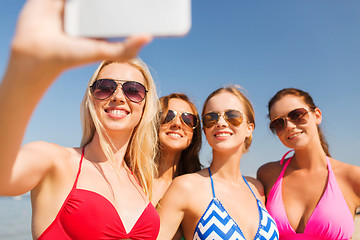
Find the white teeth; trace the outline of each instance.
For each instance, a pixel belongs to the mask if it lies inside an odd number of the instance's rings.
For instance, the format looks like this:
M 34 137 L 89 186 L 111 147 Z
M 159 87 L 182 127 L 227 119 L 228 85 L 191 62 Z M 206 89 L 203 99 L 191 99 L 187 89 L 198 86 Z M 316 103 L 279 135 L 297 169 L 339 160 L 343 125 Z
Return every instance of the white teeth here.
M 295 138 L 296 137 L 300 135 L 301 135 L 301 131 L 300 133 L 296 133 L 296 134 L 290 136 L 289 139 Z
M 228 137 L 232 135 L 229 133 L 220 133 L 218 134 L 214 135 L 217 137 Z
M 109 110 L 108 113 L 110 113 L 114 115 L 126 115 L 127 114 L 126 111 L 122 110 Z
M 177 133 L 168 133 L 167 135 L 173 136 L 176 137 L 181 137 L 181 135 Z

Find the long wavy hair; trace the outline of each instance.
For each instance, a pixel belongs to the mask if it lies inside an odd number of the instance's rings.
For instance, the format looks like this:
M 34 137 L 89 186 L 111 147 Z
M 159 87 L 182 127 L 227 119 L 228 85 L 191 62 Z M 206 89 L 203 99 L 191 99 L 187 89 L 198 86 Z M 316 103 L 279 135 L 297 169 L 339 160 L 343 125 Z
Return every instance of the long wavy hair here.
M 205 109 L 210 99 L 216 95 L 221 93 L 226 92 L 230 93 L 236 96 L 244 106 L 245 108 L 245 113 L 244 111 L 245 119 L 246 117 L 248 123 L 252 123 L 255 129 L 255 112 L 253 107 L 250 101 L 245 95 L 243 92 L 244 90 L 239 86 L 235 85 L 231 85 L 229 86 L 223 87 L 216 90 L 209 95 L 205 101 L 203 106 L 202 113 L 202 117 L 205 113 Z M 244 146 L 243 152 L 247 152 L 249 149 L 252 142 L 252 134 L 248 137 L 246 137 Z
M 313 110 L 317 108 L 312 98 L 309 93 L 299 89 L 293 88 L 285 88 L 283 89 L 278 91 L 270 100 L 268 104 L 268 112 L 269 112 L 268 116 L 270 119 L 270 110 L 273 105 L 278 101 L 285 96 L 289 95 L 293 95 L 302 99 L 308 106 L 311 110 Z M 329 150 L 329 146 L 327 141 L 319 125 L 317 126 L 319 138 L 323 149 L 327 156 L 331 157 Z
M 199 154 L 201 147 L 202 141 L 201 130 L 201 126 L 200 121 L 194 130 L 193 128 L 193 135 L 192 140 L 189 146 L 181 152 L 181 156 L 178 164 L 176 174 L 175 172 L 175 177 L 181 175 L 198 171 L 202 169 L 202 164 L 200 163 Z M 174 93 L 167 95 L 160 98 L 160 111 L 165 115 L 169 109 L 169 103 L 170 99 L 180 99 L 188 103 L 193 112 L 197 117 L 199 121 L 199 115 L 197 109 L 193 103 L 185 94 L 181 93 Z M 161 149 L 161 143 L 158 139 L 160 148 L 157 155 L 156 160 L 157 164 L 160 164 L 160 160 L 163 149 Z M 159 132 L 161 122 L 158 127 Z
M 150 72 L 146 64 L 141 59 L 137 58 L 124 62 L 117 63 L 125 63 L 139 70 L 143 75 L 145 79 L 145 86 L 148 91 L 146 95 L 145 102 L 141 119 L 138 124 L 134 129 L 127 148 L 124 160 L 129 168 L 134 174 L 136 178 L 144 190 L 150 200 L 152 195 L 153 180 L 156 173 L 156 165 L 154 161 L 157 150 L 156 142 L 157 136 L 158 107 L 159 107 L 155 84 Z M 81 105 L 81 116 L 83 132 L 81 143 L 82 148 L 92 141 L 96 131 L 99 136 L 101 148 L 106 156 L 112 163 L 115 170 L 117 171 L 114 161 L 113 145 L 104 127 L 98 118 L 94 105 L 94 98 L 90 91 L 90 87 L 97 78 L 101 70 L 106 66 L 117 61 L 107 60 L 101 63 L 94 73 L 90 80 Z

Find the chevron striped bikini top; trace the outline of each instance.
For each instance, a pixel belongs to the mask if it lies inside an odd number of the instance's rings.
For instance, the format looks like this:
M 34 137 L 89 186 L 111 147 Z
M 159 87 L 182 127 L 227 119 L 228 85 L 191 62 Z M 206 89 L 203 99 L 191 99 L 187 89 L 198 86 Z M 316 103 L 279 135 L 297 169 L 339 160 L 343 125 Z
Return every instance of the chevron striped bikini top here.
M 236 223 L 230 216 L 221 203 L 216 197 L 215 194 L 214 186 L 210 168 L 208 168 L 209 173 L 211 182 L 213 197 L 212 201 L 209 204 L 205 212 L 200 219 L 195 229 L 193 240 L 218 240 L 222 239 L 231 240 L 246 240 L 240 228 Z M 254 193 L 250 187 L 244 176 L 243 178 L 245 182 L 251 191 L 253 195 L 257 201 L 258 210 L 259 214 L 259 224 L 257 232 L 253 240 L 279 240 L 279 234 L 275 222 L 263 206 L 260 200 L 257 199 Z

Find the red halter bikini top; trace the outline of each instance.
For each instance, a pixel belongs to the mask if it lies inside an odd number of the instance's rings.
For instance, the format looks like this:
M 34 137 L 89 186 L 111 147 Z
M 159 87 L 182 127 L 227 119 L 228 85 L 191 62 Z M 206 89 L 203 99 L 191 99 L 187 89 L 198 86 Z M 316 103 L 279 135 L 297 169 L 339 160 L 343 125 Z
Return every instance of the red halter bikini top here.
M 83 149 L 78 172 L 72 190 L 71 190 L 54 220 L 38 239 L 43 240 L 49 239 L 54 240 L 60 239 L 63 240 L 67 239 L 76 240 L 90 240 L 94 239 L 111 240 L 125 239 L 142 240 L 156 240 L 160 226 L 160 221 L 158 213 L 151 203 L 148 204 L 128 234 L 117 211 L 110 201 L 101 195 L 92 191 L 76 188 L 79 175 L 81 171 L 81 167 L 84 154 L 84 149 Z

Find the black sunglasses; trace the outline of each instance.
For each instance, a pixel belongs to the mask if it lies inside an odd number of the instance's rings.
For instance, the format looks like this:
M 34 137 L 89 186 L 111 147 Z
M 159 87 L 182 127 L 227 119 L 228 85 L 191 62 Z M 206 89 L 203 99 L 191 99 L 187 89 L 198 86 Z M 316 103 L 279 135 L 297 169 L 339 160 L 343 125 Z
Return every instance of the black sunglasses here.
M 309 117 L 308 112 L 312 110 L 311 109 L 303 108 L 298 108 L 289 112 L 286 116 L 282 116 L 274 118 L 270 123 L 270 128 L 273 133 L 279 133 L 285 129 L 286 129 L 287 125 L 287 121 L 291 121 L 293 123 L 297 125 L 303 125 L 307 123 L 309 119 Z
M 99 100 L 103 100 L 108 98 L 114 94 L 119 84 L 121 87 L 124 94 L 130 101 L 138 103 L 139 102 L 143 101 L 146 95 L 147 91 L 144 85 L 138 82 L 134 81 L 119 80 L 107 79 L 99 79 L 95 81 L 94 82 L 90 87 L 91 92 L 94 97 Z M 116 82 L 121 82 L 119 83 Z
M 205 128 L 209 128 L 213 127 L 219 120 L 222 115 L 225 120 L 225 121 L 234 126 L 238 126 L 243 122 L 244 118 L 243 114 L 241 111 L 235 110 L 228 110 L 223 113 L 225 114 L 221 114 L 217 112 L 210 112 L 203 115 L 202 118 L 203 125 Z
M 168 110 L 167 114 L 162 118 L 161 123 L 164 124 L 172 122 L 175 119 L 177 115 L 180 115 L 180 118 L 183 123 L 187 126 L 193 129 L 194 129 L 197 127 L 198 123 L 198 117 L 195 115 L 191 113 L 187 112 L 179 113 L 174 110 Z M 164 112 L 160 112 L 161 115 Z

